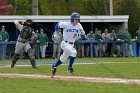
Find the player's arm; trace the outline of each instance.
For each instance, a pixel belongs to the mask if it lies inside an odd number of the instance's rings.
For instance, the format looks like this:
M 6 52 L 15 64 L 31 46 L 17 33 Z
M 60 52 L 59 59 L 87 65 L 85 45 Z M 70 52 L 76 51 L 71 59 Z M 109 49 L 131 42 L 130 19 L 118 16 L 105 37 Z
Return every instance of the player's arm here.
M 79 29 L 81 36 L 81 38 L 86 39 L 86 37 L 85 32 L 81 24 L 79 22 Z
M 65 22 L 58 22 L 55 26 L 55 31 L 57 31 L 61 28 L 65 28 L 67 23 Z
M 55 26 L 55 31 L 59 31 L 58 30 L 60 27 L 58 22 Z
M 14 22 L 17 28 L 21 31 L 23 26 L 22 24 L 25 22 L 19 20 L 15 20 Z
M 81 35 L 85 35 L 85 32 L 81 24 L 79 23 L 78 22 L 79 28 L 79 32 L 80 30 Z

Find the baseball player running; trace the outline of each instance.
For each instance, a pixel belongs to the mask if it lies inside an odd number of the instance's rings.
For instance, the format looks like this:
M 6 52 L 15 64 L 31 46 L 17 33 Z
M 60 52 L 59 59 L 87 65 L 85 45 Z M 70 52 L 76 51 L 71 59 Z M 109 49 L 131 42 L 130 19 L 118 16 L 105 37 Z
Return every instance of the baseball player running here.
M 15 53 L 13 59 L 12 58 L 11 68 L 15 68 L 14 67 L 16 63 L 16 62 L 20 57 L 21 52 L 23 51 L 27 52 L 32 66 L 34 68 L 36 68 L 36 66 L 34 52 L 29 43 L 29 41 L 31 38 L 33 36 L 37 38 L 37 34 L 36 36 L 35 32 L 33 32 L 31 28 L 32 22 L 32 20 L 31 19 L 27 19 L 26 22 L 21 21 L 17 20 L 14 21 L 15 24 L 18 29 L 19 29 L 20 33 L 18 37 L 15 49 Z
M 70 60 L 68 68 L 68 72 L 71 74 L 75 73 L 74 72 L 73 69 L 72 65 L 73 67 L 74 60 L 77 54 L 77 52 L 75 48 L 74 49 L 74 44 L 76 40 L 77 39 L 79 34 L 83 35 L 84 37 L 85 35 L 85 30 L 84 32 L 82 25 L 78 22 L 80 22 L 80 14 L 75 12 L 73 13 L 72 13 L 70 18 L 70 22 L 60 22 L 55 25 L 55 31 L 58 31 L 59 28 L 63 28 L 63 41 L 61 43 L 61 47 L 63 51 L 63 53 L 60 57 L 60 59 L 58 59 L 58 61 L 52 65 L 52 77 L 55 76 L 56 70 L 59 65 L 66 61 L 69 56 L 70 58 Z

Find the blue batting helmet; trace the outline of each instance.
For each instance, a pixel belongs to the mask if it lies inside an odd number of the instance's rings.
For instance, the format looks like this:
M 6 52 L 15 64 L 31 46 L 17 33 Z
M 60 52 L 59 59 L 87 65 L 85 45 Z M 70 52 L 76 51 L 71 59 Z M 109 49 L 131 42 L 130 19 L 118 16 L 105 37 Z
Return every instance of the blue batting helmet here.
M 80 22 L 80 14 L 76 12 L 75 12 L 71 14 L 71 21 L 73 21 L 75 19 L 79 19 Z

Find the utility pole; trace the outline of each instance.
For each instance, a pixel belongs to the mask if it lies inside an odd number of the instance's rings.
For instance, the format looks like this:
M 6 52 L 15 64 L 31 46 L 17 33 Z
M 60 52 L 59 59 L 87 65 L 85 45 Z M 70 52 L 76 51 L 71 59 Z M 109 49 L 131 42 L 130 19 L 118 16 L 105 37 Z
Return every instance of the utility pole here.
M 38 15 L 38 0 L 32 0 L 32 14 L 34 15 Z
M 112 0 L 110 0 L 110 5 L 109 3 L 110 7 L 110 13 L 109 11 L 110 15 L 113 15 L 113 4 Z

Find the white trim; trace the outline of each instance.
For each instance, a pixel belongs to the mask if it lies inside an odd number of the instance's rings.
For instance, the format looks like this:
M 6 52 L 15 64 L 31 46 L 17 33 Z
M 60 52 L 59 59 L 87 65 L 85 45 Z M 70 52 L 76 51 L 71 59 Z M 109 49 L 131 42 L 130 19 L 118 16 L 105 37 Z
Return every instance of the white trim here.
M 11 16 L 3 15 L 5 16 L 0 16 L 0 22 L 13 22 L 15 20 L 22 20 L 31 19 L 35 22 L 55 22 L 64 21 L 68 21 L 70 20 L 70 16 L 43 16 L 37 15 L 23 16 L 19 15 L 21 16 L 15 16 L 9 15 Z M 129 16 L 130 15 L 118 15 L 114 16 L 81 16 L 81 22 L 128 22 Z

